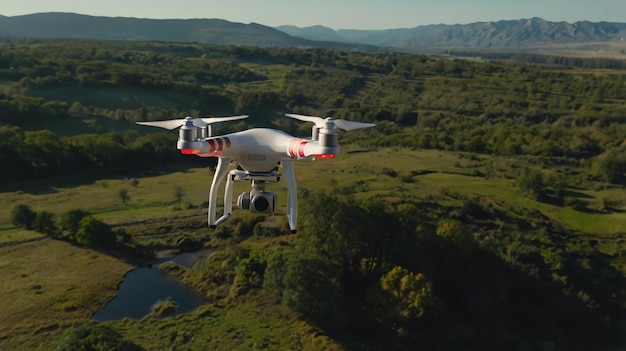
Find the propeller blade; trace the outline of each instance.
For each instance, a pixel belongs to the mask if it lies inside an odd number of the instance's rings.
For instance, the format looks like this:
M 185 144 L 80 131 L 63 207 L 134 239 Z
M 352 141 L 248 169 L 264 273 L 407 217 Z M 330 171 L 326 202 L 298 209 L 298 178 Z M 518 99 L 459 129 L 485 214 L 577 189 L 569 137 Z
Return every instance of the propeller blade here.
M 333 121 L 335 126 L 339 128 L 347 131 L 354 130 L 362 128 L 372 127 L 376 125 L 376 124 L 351 121 L 347 120 L 338 119 Z M 294 114 L 285 114 L 286 116 L 300 120 L 305 121 L 312 122 L 319 128 L 323 128 L 325 125 L 328 118 L 324 119 L 320 117 Z
M 136 122 L 137 124 L 147 126 L 151 126 L 158 127 L 170 130 L 174 129 L 184 124 L 185 123 L 185 119 L 177 119 L 175 120 L 154 121 L 150 122 Z
M 248 115 L 240 115 L 242 116 L 222 117 L 214 117 L 196 118 L 192 120 L 194 125 L 197 127 L 203 127 L 215 123 L 227 121 L 243 119 L 248 117 Z M 177 119 L 160 121 L 142 122 L 137 122 L 137 124 L 141 125 L 158 127 L 170 130 L 174 129 L 183 125 L 189 117 L 182 119 Z
M 198 119 L 207 124 L 208 125 L 210 124 L 228 121 L 244 119 L 248 117 L 250 115 L 240 115 L 240 116 L 220 117 L 205 117 Z M 194 123 L 195 125 L 195 121 L 194 119 Z
M 313 122 L 316 126 L 316 127 L 320 128 L 324 127 L 325 123 L 325 119 L 324 119 L 320 117 L 295 114 L 284 114 L 288 117 L 308 122 Z
M 335 126 L 347 131 L 356 130 L 356 129 L 365 128 L 376 126 L 376 124 L 351 121 L 347 120 L 337 119 L 338 120 L 334 120 Z

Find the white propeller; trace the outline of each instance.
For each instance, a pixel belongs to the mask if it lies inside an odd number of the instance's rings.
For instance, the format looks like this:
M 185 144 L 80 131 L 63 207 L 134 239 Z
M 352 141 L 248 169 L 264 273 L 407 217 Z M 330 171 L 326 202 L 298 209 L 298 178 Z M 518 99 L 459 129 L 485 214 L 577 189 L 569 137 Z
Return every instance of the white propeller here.
M 137 122 L 137 124 L 141 125 L 158 127 L 166 129 L 171 130 L 184 125 L 187 120 L 192 118 L 187 116 L 186 118 L 160 121 L 142 122 Z M 193 123 L 196 127 L 203 127 L 215 123 L 243 119 L 248 117 L 248 115 L 239 115 L 241 116 L 222 117 L 218 117 L 198 118 L 192 119 Z
M 377 124 L 358 122 L 340 119 L 333 120 L 331 117 L 323 118 L 315 116 L 310 116 L 295 114 L 284 114 L 288 117 L 294 118 L 302 121 L 313 122 L 317 128 L 324 128 L 328 122 L 334 123 L 334 125 L 341 129 L 348 131 L 363 128 L 372 127 Z

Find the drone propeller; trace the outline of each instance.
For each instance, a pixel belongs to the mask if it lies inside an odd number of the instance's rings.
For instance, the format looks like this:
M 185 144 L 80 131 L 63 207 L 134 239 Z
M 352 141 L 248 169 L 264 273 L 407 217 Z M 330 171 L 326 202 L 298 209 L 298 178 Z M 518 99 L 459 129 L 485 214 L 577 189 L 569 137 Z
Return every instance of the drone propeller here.
M 324 128 L 329 122 L 332 123 L 339 128 L 347 131 L 354 130 L 362 128 L 372 127 L 377 124 L 358 122 L 340 119 L 332 119 L 331 117 L 323 118 L 315 116 L 310 116 L 295 114 L 284 114 L 288 117 L 294 118 L 302 121 L 313 122 L 317 128 Z
M 187 117 L 182 119 L 167 120 L 161 121 L 141 122 L 137 122 L 137 124 L 141 125 L 158 127 L 166 129 L 171 130 L 184 125 L 187 120 L 192 118 L 191 117 Z M 224 117 L 220 117 L 198 118 L 192 119 L 193 123 L 196 127 L 204 127 L 211 124 L 220 122 L 243 119 L 248 117 L 248 115 L 242 115 L 240 116 Z

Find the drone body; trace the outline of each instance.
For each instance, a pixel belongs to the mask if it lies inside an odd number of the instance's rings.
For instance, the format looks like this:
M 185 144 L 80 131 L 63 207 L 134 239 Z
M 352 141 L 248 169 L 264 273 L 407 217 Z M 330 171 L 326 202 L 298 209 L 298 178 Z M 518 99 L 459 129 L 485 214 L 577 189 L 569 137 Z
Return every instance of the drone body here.
M 311 139 L 297 138 L 277 129 L 258 128 L 217 136 L 211 136 L 210 124 L 220 122 L 246 118 L 249 116 L 241 116 L 214 118 L 201 118 L 193 119 L 189 116 L 184 119 L 148 122 L 137 122 L 138 124 L 159 127 L 172 130 L 180 126 L 177 148 L 184 154 L 205 157 L 219 157 L 218 163 L 209 192 L 208 225 L 213 228 L 230 217 L 232 211 L 233 181 L 249 180 L 252 185 L 251 191 L 242 193 L 238 198 L 237 205 L 241 208 L 257 213 L 274 213 L 277 198 L 274 193 L 265 191 L 265 184 L 279 181 L 281 176 L 278 172 L 278 165 L 282 166 L 288 188 L 289 196 L 287 215 L 291 232 L 295 234 L 297 225 L 297 190 L 293 163 L 297 160 L 309 160 L 321 158 L 333 158 L 339 153 L 338 136 L 338 128 L 349 130 L 375 126 L 372 124 L 301 115 L 287 114 L 288 117 L 315 123 Z M 220 184 L 228 172 L 228 176 L 224 196 L 224 214 L 216 219 L 217 192 Z M 230 161 L 237 161 L 236 169 L 228 171 Z
M 297 159 L 314 158 L 331 158 L 339 152 L 339 146 L 322 146 L 316 141 L 294 137 L 280 130 L 260 128 L 256 128 L 239 132 L 193 141 L 178 140 L 178 148 L 185 154 L 193 154 L 203 157 L 227 157 L 237 161 L 240 167 L 250 172 L 257 173 L 271 172 L 279 162 Z

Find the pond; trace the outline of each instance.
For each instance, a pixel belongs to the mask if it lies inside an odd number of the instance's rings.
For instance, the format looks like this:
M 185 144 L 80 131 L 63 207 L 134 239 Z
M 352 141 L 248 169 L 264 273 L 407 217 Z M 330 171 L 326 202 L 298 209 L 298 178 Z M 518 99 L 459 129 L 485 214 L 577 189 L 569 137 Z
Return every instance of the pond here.
M 182 314 L 191 312 L 206 302 L 206 298 L 193 288 L 182 283 L 178 280 L 161 272 L 158 267 L 165 262 L 173 262 L 191 268 L 195 262 L 208 254 L 210 250 L 202 250 L 197 252 L 183 253 L 170 257 L 160 257 L 150 265 L 143 267 L 138 267 L 128 272 L 118 289 L 116 297 L 109 301 L 106 306 L 95 313 L 91 319 L 101 321 L 119 320 L 127 317 L 133 319 L 140 319 L 151 313 L 151 309 L 155 304 L 169 299 L 177 304 L 176 314 Z

